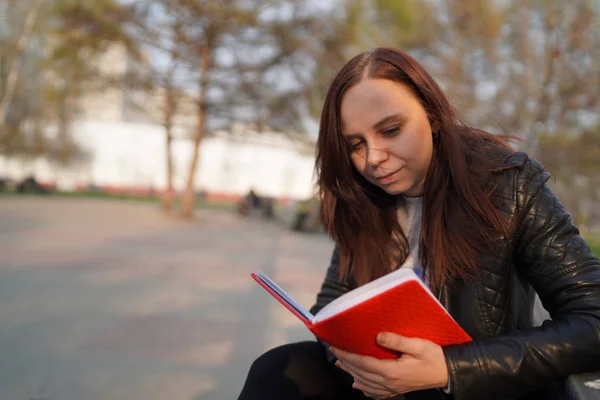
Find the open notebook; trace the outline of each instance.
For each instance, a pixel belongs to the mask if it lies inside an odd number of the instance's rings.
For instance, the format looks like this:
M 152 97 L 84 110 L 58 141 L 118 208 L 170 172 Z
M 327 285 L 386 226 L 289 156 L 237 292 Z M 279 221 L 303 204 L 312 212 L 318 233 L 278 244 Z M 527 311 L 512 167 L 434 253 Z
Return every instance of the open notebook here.
M 418 337 L 432 341 L 442 346 L 467 342 L 472 340 L 448 313 L 418 277 L 409 264 L 413 259 L 409 259 L 403 267 L 342 295 L 313 315 L 291 297 L 288 293 L 262 272 L 250 274 L 258 283 L 306 325 L 311 332 L 324 341 L 343 350 L 379 358 L 393 358 L 399 355 L 376 344 L 377 334 L 381 332 L 393 332 L 410 337 Z

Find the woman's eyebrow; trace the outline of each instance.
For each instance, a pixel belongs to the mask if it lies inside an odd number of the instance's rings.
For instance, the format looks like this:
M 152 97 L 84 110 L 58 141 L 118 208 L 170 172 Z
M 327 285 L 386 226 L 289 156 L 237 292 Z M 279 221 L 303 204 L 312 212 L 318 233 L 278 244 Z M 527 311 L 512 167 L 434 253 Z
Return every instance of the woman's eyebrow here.
M 373 125 L 373 129 L 375 130 L 379 130 L 384 127 L 384 126 L 390 122 L 397 121 L 401 122 L 405 120 L 405 117 L 401 114 L 394 114 L 383 118 L 375 124 Z M 361 138 L 363 135 L 360 133 L 353 133 L 351 134 L 343 134 L 343 135 L 346 139 L 351 140 L 357 138 Z
M 404 117 L 400 114 L 394 114 L 389 116 L 385 117 L 375 124 L 374 123 L 373 128 L 374 130 L 378 130 L 382 128 L 387 124 L 390 122 L 397 120 L 402 121 L 404 120 Z

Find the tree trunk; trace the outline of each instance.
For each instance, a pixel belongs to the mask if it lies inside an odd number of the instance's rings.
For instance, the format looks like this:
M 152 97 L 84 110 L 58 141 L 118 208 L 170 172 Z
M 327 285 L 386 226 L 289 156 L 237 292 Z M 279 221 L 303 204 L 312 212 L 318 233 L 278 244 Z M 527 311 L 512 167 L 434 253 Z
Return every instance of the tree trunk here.
M 72 154 L 72 150 L 70 142 L 71 115 L 72 105 L 70 100 L 72 91 L 71 85 L 71 81 L 67 79 L 63 83 L 60 96 L 60 101 L 58 105 L 57 119 L 56 146 L 58 161 L 63 164 L 67 164 Z
M 165 88 L 164 109 L 162 123 L 165 130 L 165 145 L 166 167 L 166 187 L 162 199 L 162 207 L 164 212 L 171 213 L 174 201 L 173 176 L 173 161 L 172 150 L 173 134 L 172 130 L 175 115 L 177 111 L 178 101 L 174 86 L 174 82 L 177 66 L 177 61 L 172 55 L 172 61 L 170 66 L 166 73 L 163 83 Z
M 174 199 L 173 180 L 173 163 L 171 149 L 172 139 L 172 125 L 170 121 L 165 124 L 166 141 L 165 143 L 166 159 L 166 182 L 167 186 L 162 200 L 162 205 L 163 209 L 166 213 L 170 213 L 172 211 Z
M 208 75 L 211 63 L 212 50 L 208 44 L 209 40 L 202 48 L 200 71 L 201 75 L 199 84 L 198 111 L 198 122 L 196 133 L 194 137 L 193 156 L 189 168 L 188 177 L 182 199 L 181 217 L 186 218 L 193 218 L 195 207 L 195 180 L 199 158 L 199 151 L 200 145 L 205 133 L 207 112 L 207 105 L 206 94 L 209 81 Z
M 8 72 L 4 94 L 0 100 L 0 134 L 2 133 L 5 123 L 7 107 L 13 102 L 16 91 L 17 84 L 20 74 L 20 62 L 22 54 L 25 50 L 26 45 L 29 40 L 41 6 L 41 0 L 34 0 L 31 5 L 27 13 L 22 31 L 17 40 L 16 51 L 12 58 Z

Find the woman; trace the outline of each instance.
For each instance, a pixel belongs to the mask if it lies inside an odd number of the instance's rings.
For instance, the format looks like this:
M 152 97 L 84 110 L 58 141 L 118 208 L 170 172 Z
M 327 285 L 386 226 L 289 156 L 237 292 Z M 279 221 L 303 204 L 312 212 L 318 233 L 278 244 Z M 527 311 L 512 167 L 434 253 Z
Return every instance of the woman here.
M 328 91 L 321 119 L 317 161 L 324 225 L 337 244 L 313 313 L 344 293 L 400 267 L 412 253 L 422 277 L 456 321 L 475 340 L 469 344 L 441 347 L 429 341 L 383 333 L 378 336 L 380 344 L 404 354 L 396 360 L 378 360 L 329 348 L 325 343 L 306 342 L 290 344 L 271 350 L 255 361 L 239 399 L 297 399 L 402 398 L 444 398 L 467 399 L 558 398 L 561 382 L 571 374 L 600 370 L 600 264 L 546 183 L 549 176 L 538 162 L 509 148 L 501 138 L 463 125 L 435 81 L 411 56 L 397 50 L 382 48 L 355 57 L 341 69 Z M 539 327 L 532 327 L 532 312 L 536 291 L 553 318 Z

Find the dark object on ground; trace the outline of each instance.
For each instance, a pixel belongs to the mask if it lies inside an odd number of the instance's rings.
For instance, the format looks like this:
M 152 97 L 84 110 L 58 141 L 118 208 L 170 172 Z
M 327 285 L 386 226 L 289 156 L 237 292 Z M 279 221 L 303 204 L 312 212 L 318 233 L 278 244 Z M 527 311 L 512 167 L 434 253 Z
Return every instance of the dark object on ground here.
M 93 183 L 91 183 L 87 186 L 86 190 L 89 192 L 94 193 L 98 193 L 102 192 L 101 188 L 97 185 Z
M 259 206 L 261 209 L 262 213 L 262 217 L 266 219 L 273 219 L 274 217 L 274 200 L 275 199 L 266 197 L 261 199 Z
M 0 192 L 5 191 L 10 191 L 14 190 L 16 186 L 16 182 L 10 178 L 5 177 L 7 178 L 0 178 Z
M 291 229 L 294 231 L 303 231 L 305 230 L 304 226 L 308 213 L 304 211 L 297 211 L 294 217 L 294 220 Z
M 16 187 L 16 191 L 19 193 L 25 193 L 44 194 L 48 194 L 49 192 L 48 190 L 38 183 L 34 177 L 30 176 L 19 183 Z
M 239 215 L 245 216 L 249 215 L 254 211 L 258 211 L 260 214 L 260 216 L 266 219 L 272 219 L 274 216 L 274 199 L 269 197 L 263 197 L 259 196 L 251 189 L 247 195 L 238 203 L 237 210 Z
M 320 221 L 320 202 L 317 196 L 314 196 L 306 200 L 299 202 L 296 208 L 293 222 L 291 228 L 293 231 L 306 232 L 318 232 L 324 230 Z

